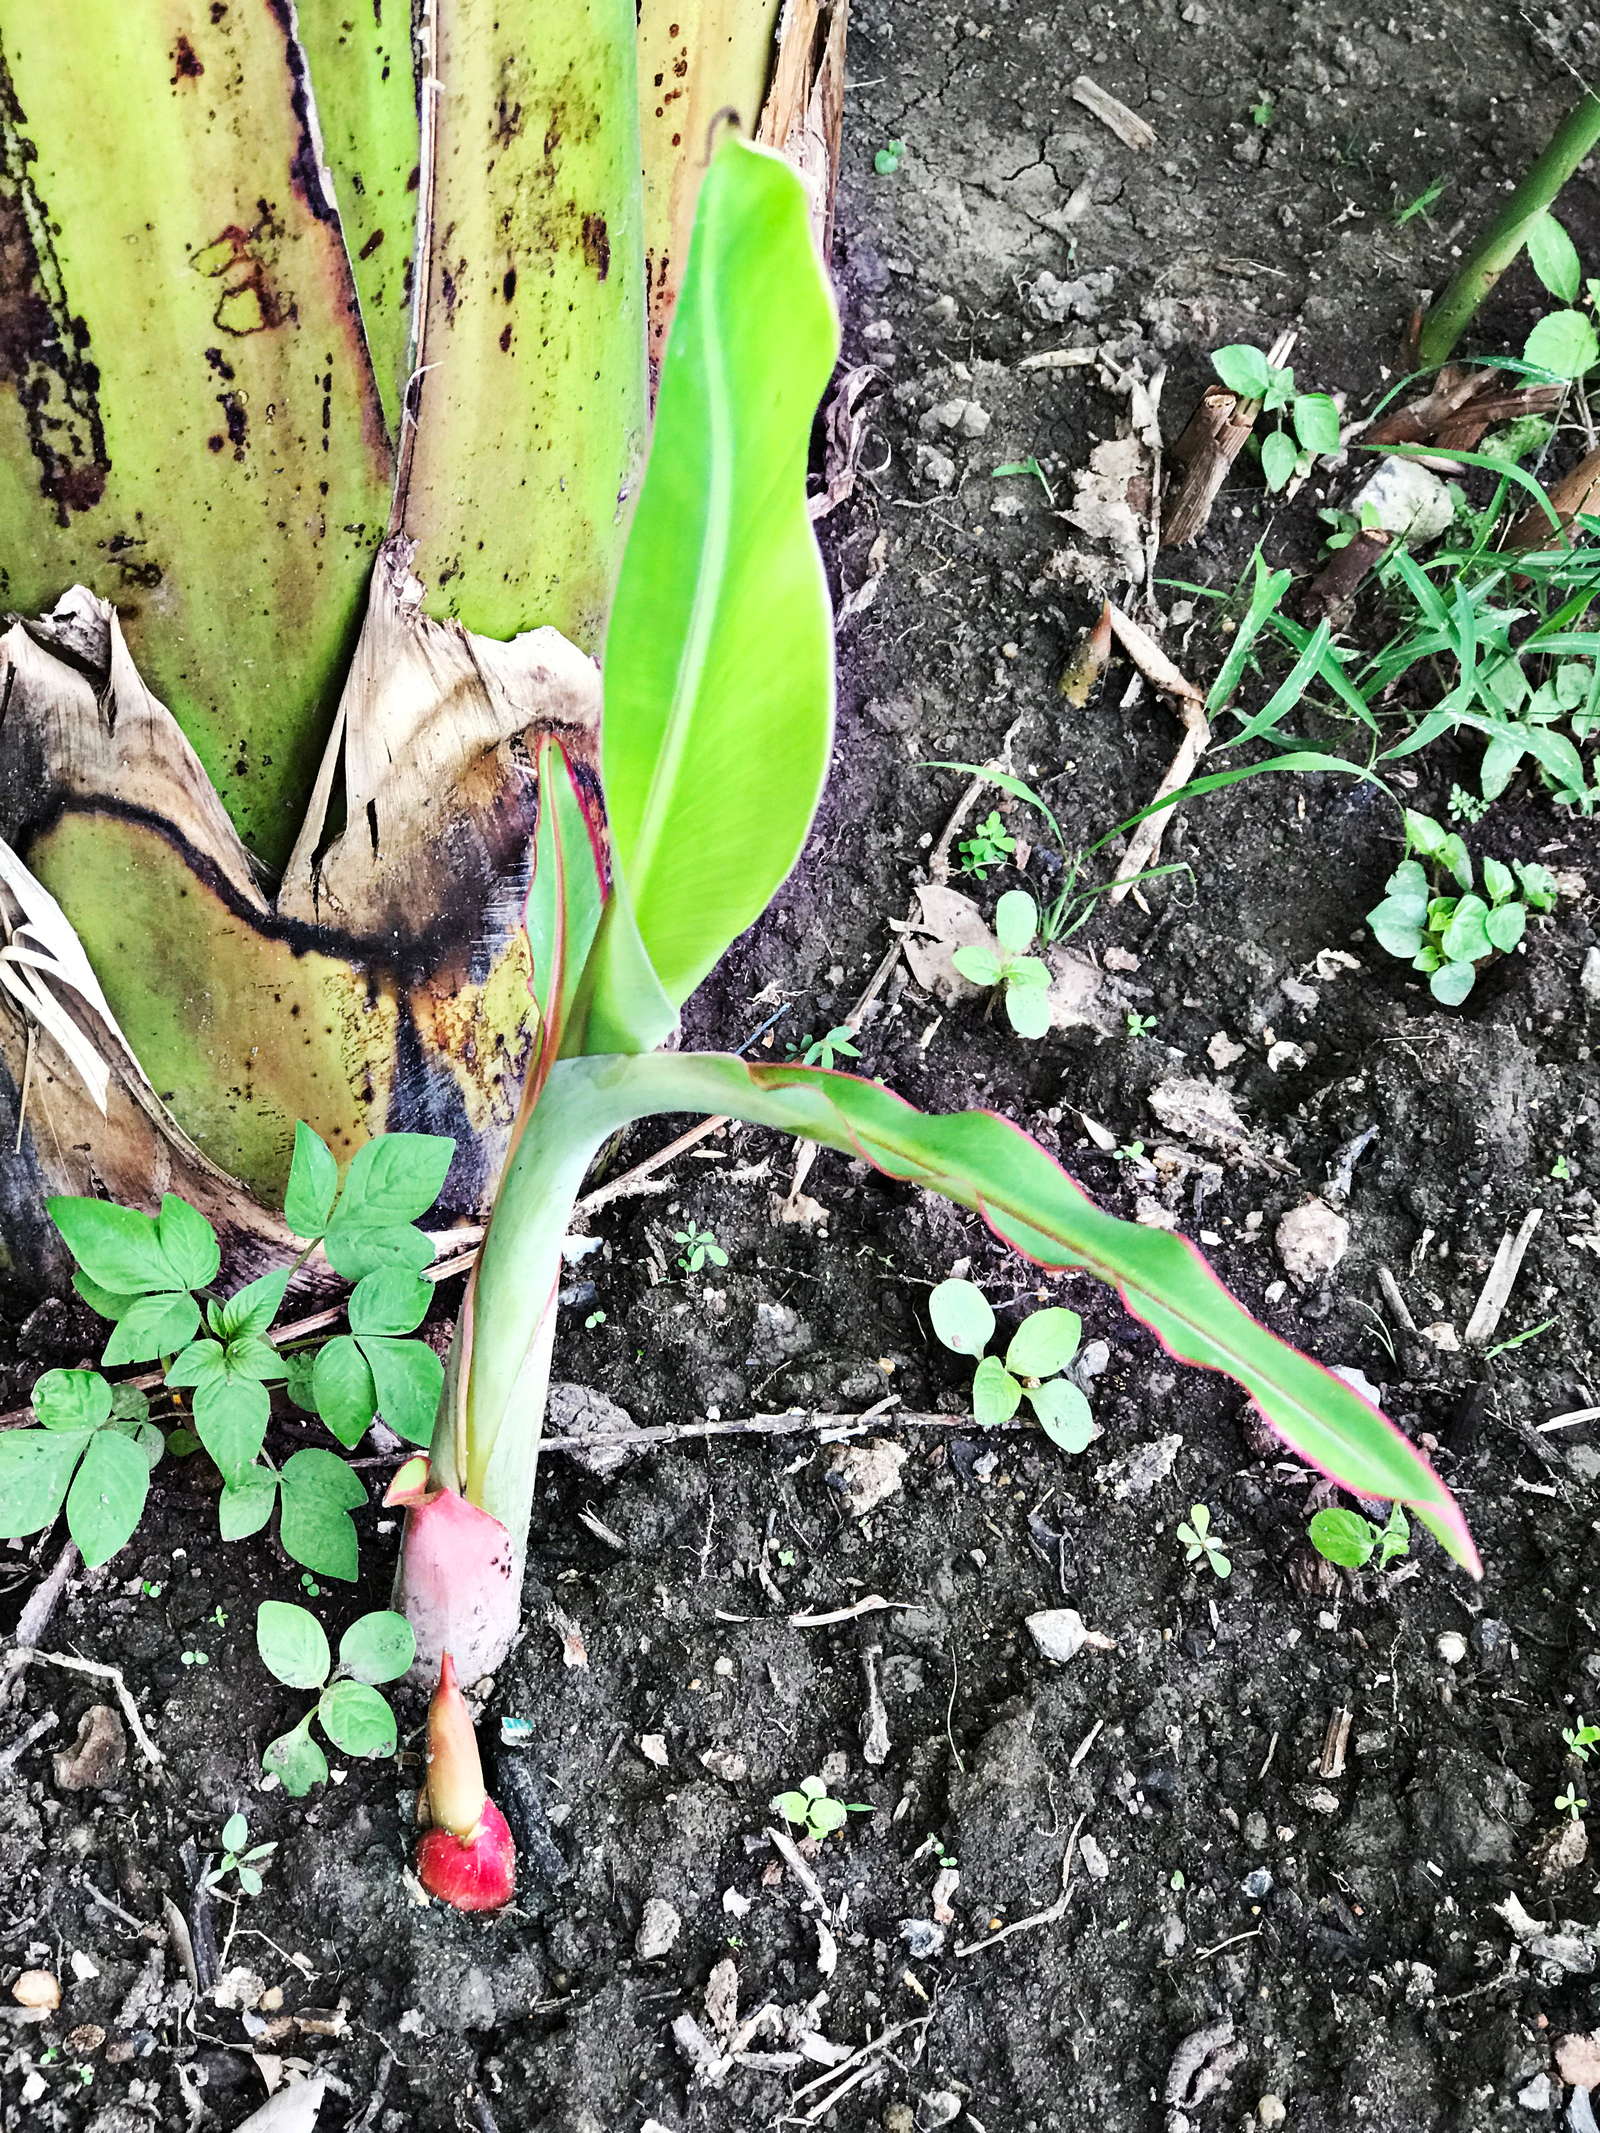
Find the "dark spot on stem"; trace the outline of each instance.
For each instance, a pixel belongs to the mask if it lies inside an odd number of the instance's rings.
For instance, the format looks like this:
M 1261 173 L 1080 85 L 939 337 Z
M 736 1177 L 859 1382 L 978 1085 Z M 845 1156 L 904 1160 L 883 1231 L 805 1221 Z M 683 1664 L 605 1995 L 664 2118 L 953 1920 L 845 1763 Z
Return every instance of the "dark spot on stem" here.
M 588 213 L 583 217 L 581 240 L 585 259 L 602 282 L 608 277 L 610 263 L 610 246 L 607 220 L 601 213 Z
M 171 81 L 174 86 L 182 82 L 196 80 L 204 73 L 205 69 L 187 35 L 179 33 L 172 55 L 174 70 Z

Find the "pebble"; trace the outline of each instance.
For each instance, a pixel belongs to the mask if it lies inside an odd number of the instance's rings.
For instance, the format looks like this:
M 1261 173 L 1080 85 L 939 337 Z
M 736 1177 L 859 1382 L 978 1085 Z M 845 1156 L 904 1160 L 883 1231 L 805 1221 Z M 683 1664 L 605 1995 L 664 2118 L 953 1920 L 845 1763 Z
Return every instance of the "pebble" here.
M 1466 1659 L 1468 1648 L 1466 1639 L 1457 1632 L 1451 1631 L 1440 1634 L 1435 1643 L 1435 1654 L 1441 1662 L 1450 1667 L 1457 1667 Z
M 936 2129 L 952 2124 L 961 2114 L 963 2106 L 961 2098 L 954 2091 L 944 2090 L 929 2093 L 922 2098 L 917 2111 L 917 2126 L 923 2129 Z
M 1350 1241 L 1350 1223 L 1320 1199 L 1313 1198 L 1284 1215 L 1274 1231 L 1278 1254 L 1291 1280 L 1302 1289 L 1319 1286 L 1329 1277 L 1345 1255 Z
M 12 1999 L 22 2007 L 51 2009 L 59 2007 L 61 2000 L 61 1989 L 58 1979 L 50 1972 L 36 1969 L 23 1971 L 12 1986 Z
M 1270 1894 L 1273 1887 L 1273 1877 L 1269 1870 L 1263 1867 L 1255 1869 L 1246 1875 L 1240 1885 L 1242 1893 L 1251 1901 L 1260 1901 Z
M 1517 2094 L 1517 2102 L 1524 2109 L 1531 2112 L 1545 2113 L 1550 2109 L 1552 2100 L 1550 2079 L 1547 2074 L 1540 2073 L 1527 2083 Z
M 1287 2120 L 1287 2110 L 1281 2098 L 1270 2092 L 1259 2099 L 1256 2108 L 1257 2123 L 1263 2128 L 1281 2127 Z
M 55 1783 L 59 1789 L 72 1792 L 99 1789 L 113 1783 L 124 1767 L 126 1756 L 126 1738 L 120 1717 L 111 1707 L 96 1703 L 83 1714 L 72 1748 L 56 1752 L 53 1759 Z
M 641 1960 L 655 1960 L 666 1955 L 677 1942 L 682 1928 L 681 1916 L 674 1906 L 660 1897 L 652 1897 L 646 1902 L 635 1942 L 635 1954 Z

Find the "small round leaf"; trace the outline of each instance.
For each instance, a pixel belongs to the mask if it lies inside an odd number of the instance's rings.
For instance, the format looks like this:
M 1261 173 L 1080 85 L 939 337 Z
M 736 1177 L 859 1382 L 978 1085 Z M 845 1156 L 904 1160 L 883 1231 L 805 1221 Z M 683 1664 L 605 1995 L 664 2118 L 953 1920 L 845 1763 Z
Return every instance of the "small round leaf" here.
M 259 1655 L 270 1672 L 287 1686 L 304 1689 L 321 1688 L 331 1668 L 331 1653 L 325 1633 L 313 1614 L 296 1604 L 270 1600 L 261 1603 L 257 1612 L 256 1637 Z
M 376 1689 L 357 1681 L 337 1681 L 324 1690 L 318 1704 L 318 1716 L 325 1733 L 347 1754 L 364 1757 L 380 1757 L 394 1754 L 397 1743 L 396 1721 L 388 1703 Z
M 324 1751 L 312 1738 L 309 1731 L 310 1714 L 293 1730 L 270 1743 L 263 1756 L 263 1769 L 269 1774 L 277 1776 L 286 1793 L 295 1798 L 304 1797 L 314 1785 L 326 1781 L 330 1769 Z
M 974 1419 L 981 1425 L 992 1426 L 1009 1421 L 1016 1412 L 1021 1400 L 1021 1387 L 997 1357 L 985 1356 L 979 1364 L 974 1377 L 973 1390 Z
M 1007 1348 L 1005 1366 L 1017 1376 L 1044 1378 L 1062 1370 L 1076 1353 L 1081 1336 L 1082 1324 L 1078 1314 L 1063 1307 L 1047 1307 L 1031 1314 L 1018 1329 Z
M 98 1428 L 112 1414 L 113 1398 L 111 1386 L 98 1372 L 72 1369 L 55 1369 L 45 1372 L 35 1383 L 31 1397 L 32 1409 L 46 1429 L 58 1430 L 88 1430 Z
M 942 1344 L 959 1354 L 975 1357 L 982 1355 L 995 1330 L 995 1314 L 979 1287 L 965 1279 L 947 1279 L 932 1290 L 929 1301 L 930 1316 L 935 1334 Z
M 1038 907 L 1033 897 L 1023 890 L 1009 890 L 999 898 L 995 914 L 994 931 L 1002 947 L 1012 954 L 1023 954 L 1031 945 L 1037 933 L 1039 920 Z
M 405 1673 L 415 1658 L 415 1637 L 410 1623 L 404 1615 L 392 1610 L 376 1610 L 361 1617 L 345 1630 L 339 1646 L 339 1665 L 360 1682 L 378 1683 L 394 1679 Z
M 1353 1569 L 1363 1567 L 1372 1555 L 1378 1536 L 1370 1522 L 1358 1513 L 1343 1508 L 1325 1508 L 1314 1515 L 1309 1523 L 1308 1534 L 1314 1548 L 1327 1560 L 1339 1566 Z

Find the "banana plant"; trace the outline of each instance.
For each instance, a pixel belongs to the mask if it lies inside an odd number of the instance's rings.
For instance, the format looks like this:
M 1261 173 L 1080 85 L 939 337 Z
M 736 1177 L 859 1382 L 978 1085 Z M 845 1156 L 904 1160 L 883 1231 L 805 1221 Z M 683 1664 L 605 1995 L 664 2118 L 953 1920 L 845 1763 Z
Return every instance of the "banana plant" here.
M 461 1151 L 441 1208 L 448 1219 L 482 1213 L 513 1121 L 531 1039 L 523 902 L 537 793 L 525 765 L 549 732 L 580 762 L 596 745 L 599 653 L 649 428 L 651 344 L 665 329 L 713 117 L 724 108 L 814 170 L 835 141 L 846 0 L 433 0 L 357 7 L 321 0 L 181 10 L 166 0 L 85 0 L 70 12 L 0 0 L 0 207 L 8 237 L 0 407 L 0 602 L 15 620 L 0 638 L 0 839 L 37 897 L 54 896 L 98 979 L 102 998 L 55 993 L 78 1033 L 70 1046 L 20 1006 L 1 1013 L 0 1267 L 39 1281 L 62 1272 L 42 1209 L 48 1194 L 100 1190 L 145 1205 L 174 1189 L 209 1213 L 239 1267 L 273 1264 L 288 1243 L 274 1219 L 299 1118 L 344 1156 L 374 1131 L 406 1125 L 450 1132 Z M 86 1081 L 72 1063 L 86 1045 L 101 1063 Z
M 537 842 L 525 924 L 540 1024 L 505 1171 L 456 1329 L 430 1452 L 401 1469 L 388 1500 L 407 1509 L 397 1597 L 414 1624 L 421 1670 L 435 1674 L 446 1651 L 468 1684 L 496 1667 L 515 1633 L 565 1234 L 587 1167 L 606 1138 L 634 1120 L 674 1112 L 729 1114 L 865 1159 L 891 1178 L 974 1209 L 1000 1240 L 1046 1269 L 1081 1271 L 1109 1285 L 1178 1360 L 1232 1375 L 1292 1449 L 1360 1495 L 1403 1501 L 1475 1575 L 1479 1561 L 1458 1506 L 1421 1456 L 1364 1397 L 1274 1336 L 1231 1297 L 1190 1243 L 1105 1214 L 1025 1132 L 990 1112 L 928 1117 L 879 1084 L 840 1072 L 662 1050 L 683 1002 L 769 901 L 801 852 L 823 785 L 833 732 L 831 611 L 804 497 L 809 425 L 836 355 L 836 326 L 795 173 L 762 148 L 725 140 L 703 184 L 687 268 L 662 361 L 653 444 L 622 567 L 604 658 L 600 776 L 557 735 L 540 747 Z

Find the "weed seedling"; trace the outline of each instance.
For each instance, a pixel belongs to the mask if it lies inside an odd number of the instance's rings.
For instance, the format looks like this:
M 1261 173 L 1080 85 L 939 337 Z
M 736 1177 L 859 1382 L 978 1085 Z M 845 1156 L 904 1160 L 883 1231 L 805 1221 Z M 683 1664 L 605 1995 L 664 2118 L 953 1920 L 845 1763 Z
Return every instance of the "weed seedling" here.
M 1249 115 L 1253 124 L 1262 131 L 1270 128 L 1275 119 L 1275 105 L 1271 95 L 1263 95 L 1261 99 L 1251 107 Z
M 834 1026 L 822 1036 L 806 1042 L 802 1054 L 802 1063 L 807 1066 L 818 1066 L 831 1071 L 839 1057 L 858 1058 L 859 1052 L 854 1040 L 855 1032 L 848 1023 Z
M 992 478 L 998 479 L 1022 476 L 1030 476 L 1037 479 L 1050 505 L 1054 507 L 1055 493 L 1037 457 L 1031 454 L 1024 460 L 1003 462 L 992 469 Z
M 180 1656 L 181 1663 L 187 1667 L 204 1667 L 209 1665 L 209 1655 L 202 1649 L 187 1649 L 182 1652 Z
M 681 1271 L 691 1275 L 699 1272 L 708 1264 L 719 1267 L 728 1265 L 728 1255 L 716 1240 L 714 1232 L 709 1229 L 702 1230 L 692 1221 L 683 1229 L 674 1233 L 674 1241 L 685 1247 L 676 1262 Z
M 260 1895 L 262 1887 L 261 1867 L 276 1851 L 277 1843 L 269 1842 L 250 1847 L 247 1819 L 242 1813 L 234 1812 L 225 1823 L 220 1835 L 221 1857 L 219 1865 L 208 1867 L 202 1878 L 202 1887 L 219 1892 L 230 1873 L 236 1877 L 240 1894 L 250 1896 Z
M 1437 202 L 1446 188 L 1447 181 L 1442 177 L 1434 180 L 1419 194 L 1408 203 L 1398 209 L 1393 218 L 1396 228 L 1402 227 L 1419 215 L 1427 218 L 1428 212 Z
M 1185 1546 L 1187 1562 L 1194 1564 L 1203 1561 L 1220 1580 L 1231 1576 L 1233 1564 L 1211 1532 L 1211 1512 L 1205 1504 L 1192 1505 L 1188 1521 L 1180 1522 L 1177 1528 L 1177 1537 Z
M 336 1668 L 323 1628 L 309 1611 L 289 1602 L 265 1601 L 257 1608 L 256 1637 L 259 1655 L 271 1674 L 291 1688 L 317 1691 L 317 1701 L 292 1730 L 269 1743 L 261 1763 L 291 1797 L 301 1797 L 330 1774 L 326 1756 L 310 1732 L 314 1718 L 334 1745 L 350 1756 L 377 1758 L 393 1755 L 397 1744 L 396 1723 L 389 1704 L 373 1684 L 391 1681 L 406 1673 L 415 1656 L 415 1636 L 405 1616 L 387 1609 L 362 1615 L 342 1634 Z
M 1590 1725 L 1580 1713 L 1575 1727 L 1563 1729 L 1562 1737 L 1570 1753 L 1583 1764 L 1588 1762 L 1590 1749 L 1600 1741 L 1600 1726 Z
M 1564 1182 L 1572 1181 L 1573 1173 L 1569 1158 L 1563 1153 L 1557 1155 L 1549 1174 L 1552 1180 Z
M 976 1283 L 950 1278 L 932 1289 L 929 1313 L 937 1338 L 954 1353 L 977 1359 L 972 1391 L 974 1420 L 987 1426 L 1008 1422 L 1025 1397 L 1045 1433 L 1066 1453 L 1083 1452 L 1095 1433 L 1090 1404 L 1078 1387 L 1059 1375 L 1076 1354 L 1082 1332 L 1079 1315 L 1062 1307 L 1047 1307 L 1027 1317 L 1011 1338 L 1003 1361 L 985 1352 L 997 1326 L 994 1311 Z
M 1473 863 L 1461 838 L 1424 815 L 1406 810 L 1408 855 L 1387 882 L 1385 899 L 1366 916 L 1378 943 L 1391 955 L 1410 960 L 1413 968 L 1429 975 L 1430 992 L 1444 1005 L 1459 1005 L 1471 993 L 1479 964 L 1519 946 L 1530 910 L 1548 911 L 1556 899 L 1555 878 L 1541 864 L 1516 861 L 1511 868 L 1490 857 L 1483 862 L 1482 894 L 1475 891 Z M 1442 882 L 1449 882 L 1459 894 L 1437 893 Z
M 1315 1513 L 1310 1522 L 1307 1534 L 1314 1548 L 1328 1561 L 1351 1570 L 1365 1567 L 1376 1553 L 1378 1570 L 1384 1569 L 1392 1561 L 1409 1553 L 1411 1529 L 1401 1506 L 1396 1503 L 1385 1525 L 1379 1529 L 1359 1513 L 1339 1508 L 1327 1508 Z
M 850 1813 L 870 1813 L 874 1811 L 871 1803 L 846 1803 L 829 1797 L 824 1779 L 808 1775 L 797 1788 L 776 1796 L 771 1803 L 773 1809 L 792 1825 L 802 1829 L 808 1837 L 819 1841 L 844 1825 Z
M 1215 351 L 1211 362 L 1223 384 L 1243 399 L 1260 401 L 1264 414 L 1287 413 L 1288 426 L 1281 425 L 1264 436 L 1259 453 L 1268 492 L 1281 491 L 1296 475 L 1305 475 L 1315 457 L 1336 454 L 1340 447 L 1340 419 L 1337 405 L 1328 394 L 1296 393 L 1293 368 L 1273 365 L 1263 352 L 1247 344 L 1234 344 Z
M 1557 1810 L 1568 1812 L 1575 1821 L 1581 1819 L 1582 1814 L 1589 1804 L 1586 1798 L 1577 1796 L 1570 1784 L 1567 1789 L 1556 1797 L 1554 1803 Z
M 1127 1034 L 1131 1039 L 1138 1039 L 1154 1032 L 1158 1025 L 1156 1017 L 1129 1011 L 1125 1017 Z
M 1028 952 L 1035 944 L 1039 933 L 1039 909 L 1027 891 L 1011 890 L 1000 896 L 993 925 L 1001 954 L 971 942 L 955 948 L 951 960 L 956 970 L 973 984 L 1001 991 L 1008 1019 L 1017 1035 L 1031 1039 L 1043 1036 L 1051 1025 L 1048 992 L 1051 976 L 1048 964 Z
M 891 139 L 887 144 L 876 151 L 874 157 L 874 168 L 877 174 L 884 176 L 895 174 L 899 169 L 905 156 L 905 143 L 898 139 Z
M 962 872 L 981 881 L 986 880 L 991 869 L 1008 863 L 1016 847 L 1016 841 L 1007 831 L 997 811 L 992 810 L 970 838 L 961 841 L 958 848 Z

